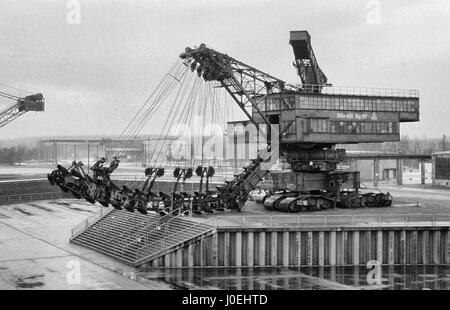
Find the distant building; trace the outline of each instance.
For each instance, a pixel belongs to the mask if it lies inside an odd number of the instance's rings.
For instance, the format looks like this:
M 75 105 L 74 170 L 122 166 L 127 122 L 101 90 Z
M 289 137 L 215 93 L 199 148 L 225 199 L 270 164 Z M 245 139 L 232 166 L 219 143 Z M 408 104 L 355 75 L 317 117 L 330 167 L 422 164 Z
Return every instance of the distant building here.
M 397 176 L 397 164 L 396 160 L 384 160 L 379 163 L 377 174 L 378 174 L 379 180 L 383 181 L 392 180 L 396 180 Z M 362 181 L 373 181 L 374 173 L 374 160 L 357 160 L 352 166 L 353 170 L 357 170 L 360 171 L 360 176 Z
M 450 187 L 450 152 L 438 152 L 432 154 L 432 172 L 433 170 L 432 179 L 433 185 Z

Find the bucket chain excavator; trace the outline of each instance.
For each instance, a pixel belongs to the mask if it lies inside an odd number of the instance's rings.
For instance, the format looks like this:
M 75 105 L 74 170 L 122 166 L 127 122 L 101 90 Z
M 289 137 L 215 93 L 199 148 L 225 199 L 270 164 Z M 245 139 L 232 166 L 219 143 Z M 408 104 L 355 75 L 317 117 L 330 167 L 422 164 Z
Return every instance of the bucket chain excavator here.
M 294 63 L 302 84 L 295 86 L 203 44 L 193 48 L 188 47 L 180 56 L 185 66 L 205 81 L 217 83 L 227 92 L 260 133 L 264 134 L 268 142 L 267 149 L 259 150 L 256 158 L 231 180 L 213 190 L 208 186 L 215 173 L 214 167 L 197 167 L 195 173 L 200 179 L 198 192 L 190 193 L 182 191 L 183 184 L 194 175 L 193 168 L 176 168 L 173 173 L 175 181 L 171 192 L 153 193 L 152 188 L 157 178 L 162 177 L 165 171 L 161 168 L 147 168 L 145 174 L 147 178 L 141 189 L 133 190 L 125 186 L 120 188 L 112 183 L 109 176 L 118 164 L 118 160 L 113 161 L 110 168 L 102 169 L 103 160 L 94 166 L 94 178 L 84 173 L 81 163 L 74 162 L 68 170 L 60 166 L 48 176 L 50 183 L 59 185 L 64 191 L 70 191 L 77 197 L 82 197 L 91 202 L 98 201 L 104 205 L 145 213 L 150 209 L 165 214 L 169 212 L 210 212 L 228 209 L 240 210 L 251 197 L 253 190 L 264 187 L 265 195 L 263 201 L 265 209 L 287 212 L 299 212 L 335 208 L 386 207 L 392 205 L 392 196 L 388 193 L 361 189 L 359 172 L 342 169 L 340 165 L 346 160 L 345 150 L 335 148 L 339 144 L 349 144 L 373 142 L 400 141 L 399 123 L 419 121 L 419 99 L 417 91 L 346 88 L 335 88 L 328 84 L 328 79 L 320 68 L 311 45 L 311 38 L 307 31 L 292 31 L 290 35 L 290 43 L 294 52 Z M 274 169 L 272 164 L 276 150 L 279 155 L 280 168 Z M 234 121 L 227 125 L 245 127 L 248 121 L 238 122 Z M 229 130 L 238 136 L 238 130 Z

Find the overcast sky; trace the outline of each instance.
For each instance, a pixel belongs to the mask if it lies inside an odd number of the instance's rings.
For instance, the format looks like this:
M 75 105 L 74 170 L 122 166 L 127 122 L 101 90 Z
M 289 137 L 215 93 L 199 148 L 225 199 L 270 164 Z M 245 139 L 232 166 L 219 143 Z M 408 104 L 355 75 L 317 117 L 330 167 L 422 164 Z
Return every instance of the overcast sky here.
M 289 82 L 300 83 L 292 64 L 292 50 L 288 43 L 290 30 L 308 30 L 312 37 L 312 43 L 320 65 L 333 85 L 419 89 L 421 97 L 421 122 L 401 125 L 402 135 L 435 137 L 450 133 L 450 0 L 408 0 L 394 1 L 380 0 L 380 24 L 369 23 L 367 18 L 373 1 L 223 0 L 81 0 L 81 24 L 67 24 L 67 0 L 1 0 L 0 21 L 0 84 L 43 93 L 47 99 L 46 113 L 29 113 L 0 130 L 0 138 L 9 138 L 56 135 L 119 134 L 185 47 L 204 43 Z

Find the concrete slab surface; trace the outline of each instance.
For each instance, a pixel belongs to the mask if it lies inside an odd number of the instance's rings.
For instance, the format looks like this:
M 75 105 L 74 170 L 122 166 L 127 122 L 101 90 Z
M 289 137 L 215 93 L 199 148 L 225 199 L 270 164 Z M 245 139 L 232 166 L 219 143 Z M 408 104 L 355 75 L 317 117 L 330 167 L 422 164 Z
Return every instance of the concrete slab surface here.
M 99 210 L 100 206 L 94 206 L 79 200 L 58 200 L 56 201 L 43 201 L 0 206 L 0 214 L 5 215 L 0 218 L 0 289 L 61 289 L 65 290 L 84 289 L 170 289 L 171 287 L 161 281 L 149 281 L 142 283 L 135 281 L 128 276 L 134 269 L 97 252 L 69 243 L 72 227 Z

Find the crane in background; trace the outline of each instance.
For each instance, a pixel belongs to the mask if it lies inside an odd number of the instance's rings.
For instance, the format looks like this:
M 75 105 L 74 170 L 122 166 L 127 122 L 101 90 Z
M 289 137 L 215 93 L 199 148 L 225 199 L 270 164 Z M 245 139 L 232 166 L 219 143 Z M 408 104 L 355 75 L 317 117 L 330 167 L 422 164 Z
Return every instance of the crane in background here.
M 15 103 L 4 110 L 0 112 L 0 128 L 5 126 L 19 117 L 25 113 L 29 111 L 44 111 L 45 100 L 42 94 L 40 93 L 23 97 L 19 97 L 5 92 L 0 92 L 0 97 L 6 98 L 15 101 Z

